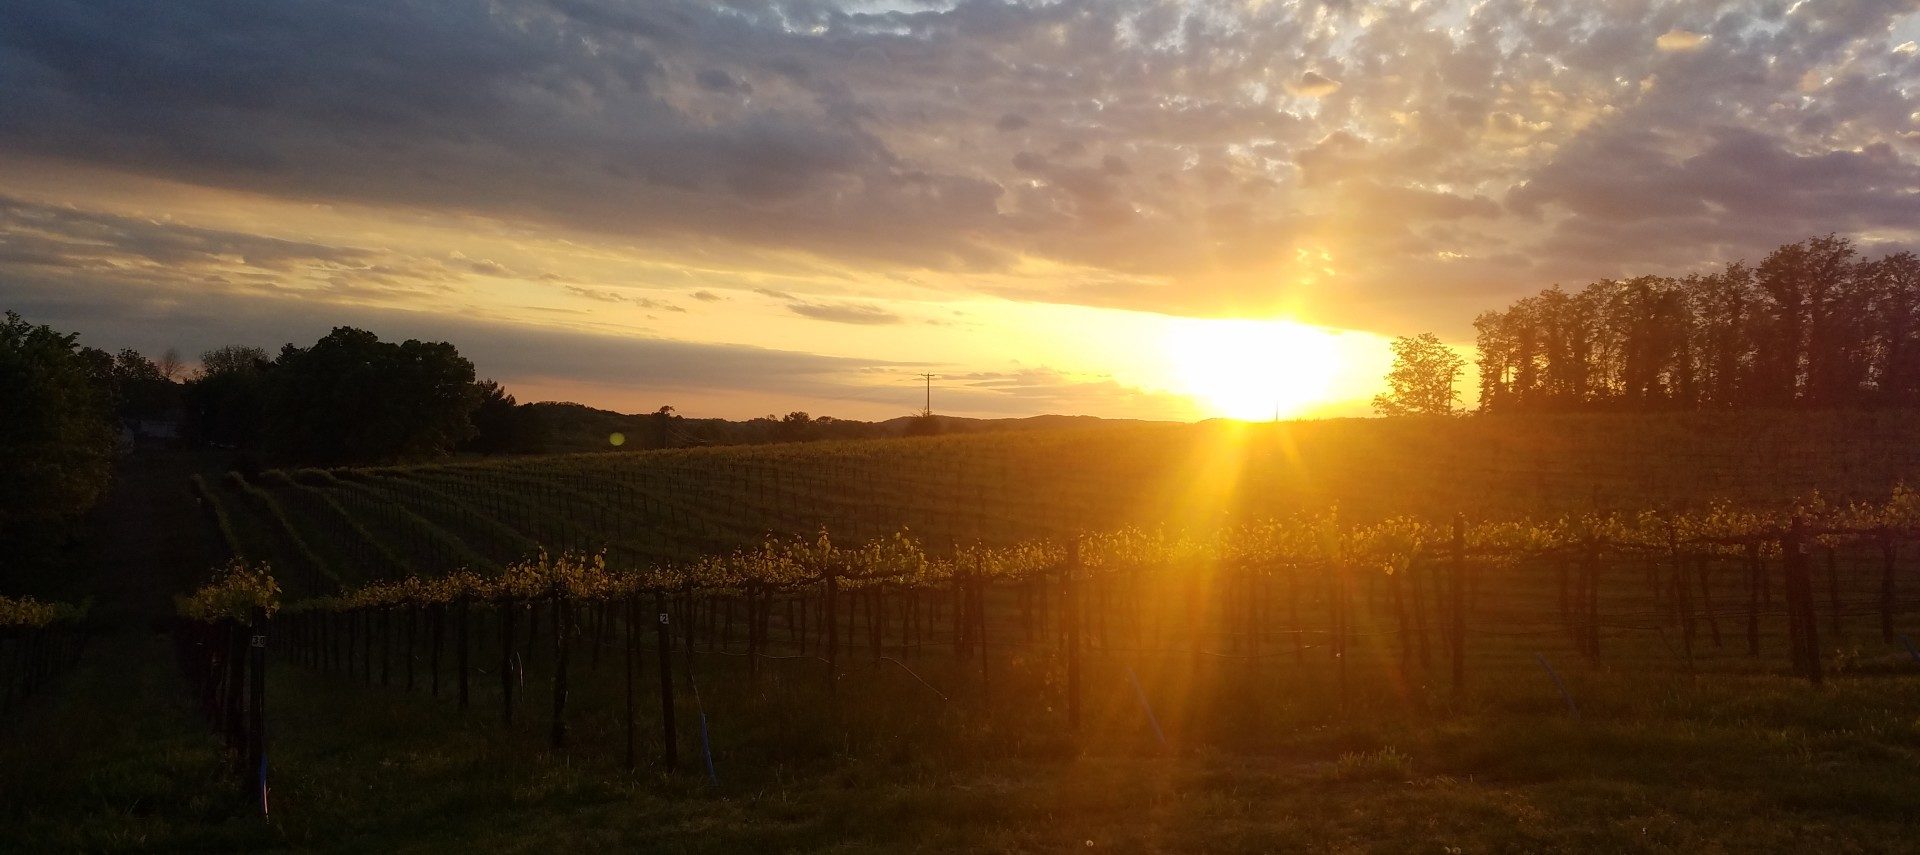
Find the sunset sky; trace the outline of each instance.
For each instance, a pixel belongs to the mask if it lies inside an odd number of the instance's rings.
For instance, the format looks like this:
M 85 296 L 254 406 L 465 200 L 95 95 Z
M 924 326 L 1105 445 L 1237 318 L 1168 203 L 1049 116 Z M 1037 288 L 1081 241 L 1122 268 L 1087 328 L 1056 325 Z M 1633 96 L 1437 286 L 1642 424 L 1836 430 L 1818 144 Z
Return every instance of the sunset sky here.
M 305 344 L 343 323 L 395 338 L 447 339 L 524 400 L 561 399 L 635 412 L 670 403 L 687 415 L 740 417 L 795 410 L 865 419 L 905 415 L 921 406 L 920 372 L 935 372 L 935 410 L 978 417 L 1066 413 L 1159 418 L 1361 414 L 1387 366 L 1387 338 L 1424 331 L 1470 346 L 1474 314 L 1554 283 L 1701 269 L 1814 234 L 1851 234 L 1869 254 L 1920 245 L 1920 22 L 1914 2 L 1334 2 L 675 2 L 671 0 L 421 3 L 392 0 L 88 3 L 16 2 L 0 21 L 0 306 L 81 334 L 90 345 L 192 354 L 221 344 Z

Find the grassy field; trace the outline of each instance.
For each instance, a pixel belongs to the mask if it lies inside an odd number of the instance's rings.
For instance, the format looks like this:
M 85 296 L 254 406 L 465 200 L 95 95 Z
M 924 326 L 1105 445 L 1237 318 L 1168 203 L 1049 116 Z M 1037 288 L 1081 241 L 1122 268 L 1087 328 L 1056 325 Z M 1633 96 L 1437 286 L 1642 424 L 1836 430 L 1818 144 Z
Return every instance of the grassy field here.
M 482 461 L 367 471 L 205 477 L 200 506 L 185 483 L 193 458 L 134 459 L 97 524 L 98 553 L 85 560 L 109 621 L 78 670 L 0 729 L 0 850 L 639 851 L 1237 851 L 1522 852 L 1555 851 L 1920 851 L 1920 662 L 1863 611 L 1822 612 L 1825 686 L 1790 677 L 1781 618 L 1768 611 L 1757 657 L 1732 625 L 1715 642 L 1703 624 L 1691 658 L 1669 628 L 1609 625 L 1599 661 L 1585 660 L 1551 619 L 1512 633 L 1476 627 L 1466 687 L 1454 689 L 1442 654 L 1409 666 L 1392 640 L 1367 634 L 1344 660 L 1278 645 L 1247 658 L 1128 648 L 1121 632 L 1089 639 L 1082 728 L 1069 730 L 1060 707 L 1062 662 L 1049 645 L 994 648 L 986 666 L 942 643 L 873 656 L 856 643 L 829 695 L 820 661 L 788 651 L 751 675 L 738 639 L 675 654 L 679 769 L 664 769 L 652 639 L 637 645 L 637 771 L 624 768 L 625 651 L 619 630 L 574 636 L 567 750 L 548 747 L 551 621 L 521 659 L 515 723 L 501 723 L 497 625 L 478 619 L 472 709 L 401 686 L 399 658 L 389 681 L 277 662 L 269 682 L 271 817 L 242 797 L 217 741 L 195 717 L 152 619 L 225 543 L 275 564 L 311 591 L 342 581 L 513 561 L 535 545 L 603 542 L 626 561 L 675 557 L 819 525 L 884 533 L 904 524 L 930 538 L 1035 537 L 1080 526 L 1243 517 L 1339 502 L 1344 513 L 1518 513 L 1695 503 L 1722 496 L 1776 504 L 1810 489 L 1874 497 L 1920 469 L 1919 421 L 1889 413 L 1793 417 L 1590 418 L 1154 428 Z M 1488 583 L 1488 603 L 1551 600 L 1547 566 Z M 1838 564 L 1848 602 L 1873 590 L 1850 554 Z M 1642 569 L 1627 562 L 1611 573 L 1635 597 Z
M 1581 713 L 1574 719 L 1542 672 L 1481 686 L 1467 702 L 1414 705 L 1380 695 L 1334 710 L 1308 681 L 1260 697 L 1254 709 L 1215 712 L 1243 729 L 1239 745 L 1158 744 L 1137 711 L 1116 704 L 1083 741 L 1066 740 L 1055 726 L 1020 727 L 1013 705 L 980 711 L 970 697 L 912 699 L 913 684 L 882 672 L 849 677 L 841 721 L 779 692 L 758 698 L 745 681 L 713 672 L 705 701 L 714 736 L 717 783 L 710 783 L 698 759 L 678 773 L 621 770 L 615 721 L 603 714 L 577 722 L 588 751 L 548 752 L 538 716 L 509 729 L 484 707 L 460 713 L 449 703 L 286 667 L 272 681 L 273 816 L 263 821 L 233 790 L 213 741 L 191 722 L 162 663 L 139 661 L 140 644 L 101 649 L 58 699 L 17 724 L 5 751 L 0 850 L 291 849 L 347 851 L 551 851 L 557 847 L 672 852 L 805 851 L 1365 851 L 1398 852 L 1641 851 L 1912 851 L 1920 786 L 1920 684 L 1913 669 L 1883 662 L 1816 689 L 1777 674 L 1643 678 L 1624 668 L 1563 668 Z M 916 715 L 881 716 L 909 699 Z

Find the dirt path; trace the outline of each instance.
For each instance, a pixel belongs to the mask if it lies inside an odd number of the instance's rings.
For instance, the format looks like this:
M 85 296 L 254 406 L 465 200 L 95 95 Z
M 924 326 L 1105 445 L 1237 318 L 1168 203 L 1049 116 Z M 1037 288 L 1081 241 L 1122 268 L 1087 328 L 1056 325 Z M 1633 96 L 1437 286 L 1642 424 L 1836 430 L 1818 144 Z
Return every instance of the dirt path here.
M 189 451 L 143 450 L 122 459 L 110 492 L 90 516 L 88 547 L 76 570 L 91 574 L 88 589 L 96 597 L 103 621 L 112 624 L 150 624 L 171 614 L 173 595 L 202 583 L 216 555 L 210 534 L 191 493 L 188 478 L 205 466 L 205 459 Z
M 164 630 L 173 594 L 192 587 L 206 574 L 210 555 L 205 529 L 186 484 L 200 459 L 185 452 L 151 451 L 123 458 L 111 491 L 90 518 L 87 539 L 74 556 L 65 587 L 94 598 L 93 623 L 99 628 L 79 666 L 10 721 L 0 723 L 0 851 L 118 850 L 193 841 L 196 848 L 245 848 L 257 842 L 259 818 L 246 810 L 217 739 L 195 715 L 174 663 Z

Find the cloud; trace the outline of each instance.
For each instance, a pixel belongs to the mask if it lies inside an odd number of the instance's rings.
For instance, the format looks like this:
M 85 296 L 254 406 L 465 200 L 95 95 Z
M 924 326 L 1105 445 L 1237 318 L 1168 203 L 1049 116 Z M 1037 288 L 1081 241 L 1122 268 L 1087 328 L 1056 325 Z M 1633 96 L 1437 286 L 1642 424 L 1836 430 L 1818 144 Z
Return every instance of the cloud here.
M 116 348 L 128 345 L 153 354 L 172 346 L 189 355 L 236 342 L 276 349 L 281 343 L 310 343 L 338 325 L 359 326 L 391 339 L 451 340 L 482 374 L 509 383 L 546 383 L 554 380 L 621 387 L 633 390 L 736 391 L 768 396 L 835 396 L 860 385 L 862 373 L 899 364 L 881 360 L 851 359 L 736 345 L 706 344 L 474 318 L 446 314 L 340 304 L 318 314 L 309 302 L 272 295 L 218 296 L 208 295 L 161 296 L 136 286 L 103 282 L 82 290 L 39 279 L 8 276 L 0 280 L 6 303 L 37 322 L 83 331 L 83 342 Z
M 835 308 L 797 278 L 768 279 L 757 266 L 798 265 L 881 282 L 898 273 L 950 289 L 1169 312 L 1213 312 L 1301 305 L 1378 329 L 1409 305 L 1448 312 L 1457 335 L 1480 306 L 1566 278 L 1642 270 L 1825 231 L 1910 238 L 1919 65 L 1888 34 L 1912 34 L 1911 3 L 1582 2 L 1193 4 L 1174 1 L 933 4 L 743 3 L 510 0 L 482 5 L 286 0 L 238 14 L 210 0 L 134 5 L 108 14 L 79 0 L 23 4 L 0 32 L 0 156 L 320 204 L 353 203 L 404 219 L 422 211 L 698 263 L 714 277 L 688 287 L 767 288 L 782 303 Z M 126 221 L 57 220 L 48 235 L 15 221 L 0 260 L 16 266 L 97 265 L 108 255 L 137 259 L 139 275 L 170 282 L 169 253 L 223 288 L 247 288 L 256 274 L 397 302 L 471 276 L 515 276 L 523 258 L 415 258 L 377 247 L 275 245 L 267 235 L 193 235 L 191 223 L 142 224 L 143 213 L 112 211 Z M 1304 250 L 1340 259 L 1304 272 L 1290 260 Z M 103 230 L 104 249 L 76 235 Z
M 455 264 L 469 271 L 486 276 L 499 277 L 512 277 L 518 275 L 504 265 L 493 260 L 481 258 L 469 258 L 460 253 L 455 253 L 453 259 Z
M 751 94 L 752 87 L 722 69 L 702 69 L 696 76 L 696 82 L 704 89 L 711 92 L 742 95 Z
M 194 288 L 219 292 L 317 292 L 337 297 L 405 303 L 448 292 L 459 276 L 441 261 L 382 249 L 323 244 L 116 214 L 0 196 L 0 274 L 19 272 L 56 277 L 80 287 L 103 278 L 142 283 L 171 292 Z
M 870 304 L 796 301 L 787 305 L 787 309 L 795 314 L 812 319 L 840 323 L 860 325 L 880 325 L 901 323 L 903 319 L 897 314 Z
M 573 295 L 600 302 L 613 303 L 628 303 L 645 309 L 674 312 L 686 312 L 686 308 L 661 300 L 627 293 L 613 289 L 593 288 L 581 286 L 566 286 L 565 290 Z
M 694 299 L 704 302 L 716 302 L 726 299 L 708 290 L 694 291 L 690 296 Z
M 1340 83 L 1313 71 L 1308 71 L 1287 84 L 1287 90 L 1293 94 L 1305 98 L 1320 98 L 1332 94 L 1340 89 Z
M 1663 51 L 1683 51 L 1694 50 L 1706 42 L 1709 37 L 1708 35 L 1674 27 L 1656 38 L 1656 47 Z

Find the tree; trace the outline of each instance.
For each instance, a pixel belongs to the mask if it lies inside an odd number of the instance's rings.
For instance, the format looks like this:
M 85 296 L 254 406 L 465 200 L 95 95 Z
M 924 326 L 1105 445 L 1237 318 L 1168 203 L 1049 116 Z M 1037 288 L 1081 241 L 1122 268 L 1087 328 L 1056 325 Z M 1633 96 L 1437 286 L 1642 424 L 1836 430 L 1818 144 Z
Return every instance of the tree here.
M 267 374 L 274 368 L 266 351 L 253 346 L 231 345 L 201 354 L 199 371 L 187 382 L 184 392 L 187 435 L 203 442 L 235 448 L 251 448 L 259 443 L 264 429 Z
M 129 422 L 164 417 L 174 412 L 179 402 L 179 387 L 167 377 L 158 365 L 133 349 L 123 349 L 113 359 L 112 375 L 118 414 L 122 420 Z
M 1482 409 L 1490 412 L 1781 407 L 1906 406 L 1920 405 L 1920 256 L 1898 252 L 1877 260 L 1862 260 L 1850 239 L 1830 235 L 1782 245 L 1753 267 L 1737 261 L 1712 274 L 1597 281 L 1574 293 L 1553 288 L 1477 318 Z
M 1385 416 L 1444 415 L 1453 414 L 1458 397 L 1455 384 L 1466 363 L 1465 359 L 1430 332 L 1414 336 L 1397 337 L 1392 344 L 1394 363 L 1386 378 L 1390 391 L 1375 396 L 1373 403 L 1375 410 Z
M 533 411 L 522 405 L 497 382 L 490 379 L 474 384 L 480 400 L 471 416 L 475 434 L 460 447 L 464 450 L 482 453 L 531 453 L 540 450 L 545 438 L 543 425 Z
M 19 314 L 8 311 L 0 325 L 0 544 L 5 544 L 0 565 L 15 562 L 24 567 L 57 542 L 57 530 L 93 506 L 108 485 L 115 438 L 110 392 L 110 357 L 103 377 L 99 358 L 85 358 L 76 344 L 77 335 L 26 322 Z
M 776 441 L 782 442 L 805 441 L 813 437 L 813 418 L 805 411 L 793 411 L 774 423 L 774 434 Z
M 676 415 L 674 406 L 664 404 L 649 416 L 653 435 L 652 448 L 667 448 L 672 447 L 673 443 L 674 422 L 681 417 Z
M 184 364 L 177 348 L 168 347 L 154 363 L 161 376 L 170 382 L 180 381 L 183 372 Z
M 198 377 L 235 372 L 253 370 L 271 361 L 270 354 L 263 348 L 245 345 L 229 345 L 201 354 Z
M 471 416 L 481 400 L 472 365 L 450 343 L 409 340 L 398 344 L 380 341 L 372 332 L 340 326 L 308 348 L 284 347 L 267 378 L 265 406 L 267 450 L 284 459 L 327 465 L 360 465 L 444 456 L 474 433 Z

